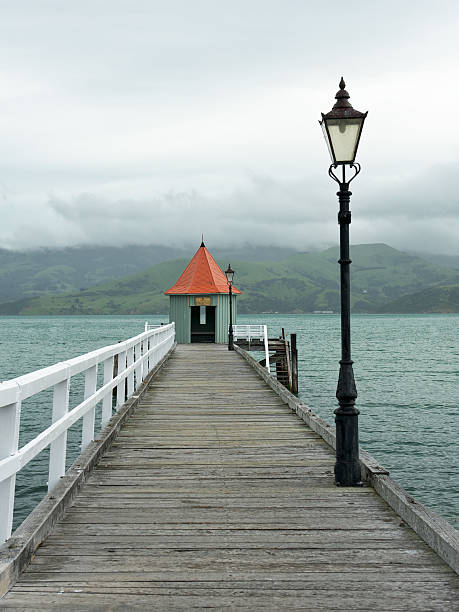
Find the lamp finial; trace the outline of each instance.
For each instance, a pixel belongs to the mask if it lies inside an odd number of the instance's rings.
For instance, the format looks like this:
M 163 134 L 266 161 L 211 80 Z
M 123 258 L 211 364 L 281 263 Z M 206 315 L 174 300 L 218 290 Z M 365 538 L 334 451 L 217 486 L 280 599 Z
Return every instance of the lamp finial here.
M 333 108 L 335 109 L 344 108 L 352 108 L 351 104 L 348 101 L 350 97 L 348 92 L 345 89 L 345 82 L 342 76 L 339 85 L 339 89 L 335 96 L 336 102 Z

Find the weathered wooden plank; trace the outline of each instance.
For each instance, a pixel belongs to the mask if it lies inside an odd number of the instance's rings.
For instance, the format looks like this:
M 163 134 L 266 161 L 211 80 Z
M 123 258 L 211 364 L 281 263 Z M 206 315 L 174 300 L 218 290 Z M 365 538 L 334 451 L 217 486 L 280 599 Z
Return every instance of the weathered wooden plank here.
M 240 531 L 266 530 L 268 532 L 283 530 L 297 531 L 305 529 L 304 521 L 299 519 L 291 523 L 286 521 L 282 522 L 250 523 L 244 523 L 244 521 L 200 522 L 188 522 L 184 516 L 183 521 L 179 523 L 154 521 L 147 523 L 134 524 L 130 522 L 104 522 L 102 518 L 96 522 L 91 522 L 65 521 L 65 528 L 56 528 L 56 533 L 64 533 L 68 534 L 74 532 L 80 533 L 80 525 L 84 526 L 88 535 L 97 534 L 111 533 L 114 538 L 119 534 L 131 534 L 148 536 L 166 532 L 186 533 L 187 529 L 190 534 L 194 531 L 199 532 L 222 530 L 226 532 L 231 530 Z M 397 526 L 396 522 L 387 523 L 381 520 L 376 523 L 370 520 L 361 521 L 361 528 L 367 531 L 379 532 L 385 529 L 390 530 Z M 316 530 L 337 530 L 336 521 L 327 522 L 318 519 L 310 521 L 309 529 Z M 343 519 L 342 529 L 359 531 L 355 521 Z
M 172 461 L 169 463 L 158 462 L 156 465 L 152 465 L 154 460 L 138 460 L 138 465 L 135 467 L 126 463 L 121 462 L 111 463 L 105 463 L 104 468 L 109 469 L 114 472 L 121 471 L 127 474 L 132 472 L 141 473 L 147 470 L 152 474 L 158 474 L 171 477 L 179 473 L 183 476 L 196 474 L 201 469 L 215 469 L 224 470 L 228 475 L 237 473 L 238 468 L 246 473 L 258 474 L 262 474 L 264 470 L 272 474 L 276 473 L 279 475 L 297 470 L 296 474 L 304 474 L 308 467 L 316 466 L 320 467 L 327 466 L 333 470 L 333 461 L 325 457 L 326 458 L 308 459 L 303 462 L 299 460 L 288 460 L 280 461 L 277 465 L 273 465 L 267 461 L 249 461 L 247 466 L 242 460 L 231 465 L 229 461 L 220 461 L 217 465 L 211 461 L 199 461 L 198 459 L 189 462 L 188 467 L 184 467 L 183 463 L 176 461 Z
M 169 593 L 176 591 L 181 592 L 194 592 L 202 594 L 202 590 L 218 590 L 222 592 L 227 592 L 236 589 L 246 590 L 251 588 L 255 590 L 260 589 L 260 594 L 267 591 L 272 592 L 280 590 L 299 591 L 307 591 L 312 588 L 345 594 L 347 581 L 337 576 L 331 584 L 319 579 L 316 583 L 310 582 L 303 586 L 301 581 L 285 579 L 279 580 L 236 580 L 229 584 L 225 581 L 183 581 L 169 580 L 163 584 L 152 581 L 123 581 L 122 585 L 116 582 L 91 580 L 87 581 L 81 579 L 74 582 L 67 582 L 57 577 L 48 581 L 42 586 L 43 592 L 52 592 L 57 588 L 71 590 L 73 586 L 90 591 L 105 593 L 116 592 L 131 592 L 139 582 L 142 589 L 146 594 L 158 592 Z M 411 583 L 397 581 L 393 582 L 394 594 L 399 599 L 398 589 L 403 588 L 408 593 L 413 593 L 417 591 L 435 593 L 452 583 L 449 579 L 439 579 L 434 582 L 428 581 L 416 580 Z M 37 580 L 27 581 L 23 580 L 17 589 L 23 592 L 36 591 Z M 387 583 L 383 581 L 372 581 L 372 591 L 379 594 L 387 590 Z M 349 583 L 349 591 L 354 592 L 359 588 L 357 583 Z
M 133 446 L 126 447 L 122 455 L 115 453 L 106 454 L 102 460 L 107 465 L 112 463 L 123 464 L 134 464 L 136 460 L 145 462 L 154 461 L 159 465 L 163 462 L 169 461 L 179 464 L 187 465 L 192 462 L 205 464 L 215 460 L 216 456 L 214 449 L 200 448 L 194 449 L 186 447 L 182 448 L 164 449 L 149 445 L 140 449 Z M 267 447 L 260 447 L 240 446 L 236 449 L 231 447 L 218 450 L 218 459 L 231 465 L 238 461 L 250 463 L 251 461 L 255 463 L 269 462 L 274 465 L 280 465 L 284 462 L 291 461 L 293 465 L 302 460 L 326 459 L 333 460 L 325 448 L 314 448 L 314 444 L 309 444 L 299 450 L 295 451 L 289 446 L 278 447 L 279 457 L 274 458 Z M 111 449 L 117 451 L 118 447 Z
M 268 479 L 279 477 L 289 478 L 308 477 L 322 477 L 326 470 L 332 471 L 333 462 L 319 460 L 306 462 L 303 466 L 295 466 L 229 467 L 219 464 L 210 466 L 205 465 L 194 468 L 177 467 L 169 469 L 163 467 L 137 466 L 133 467 L 121 466 L 117 467 L 107 466 L 110 470 L 109 474 L 102 471 L 95 472 L 91 482 L 103 483 L 108 479 L 144 479 L 161 481 L 170 479 L 179 480 L 185 480 L 201 478 L 208 479 L 214 478 L 227 480 L 238 479 L 253 479 L 257 478 Z
M 41 565 L 41 571 L 35 571 L 35 559 L 23 576 L 28 581 L 47 582 L 84 580 L 100 582 L 105 581 L 109 582 L 158 581 L 162 582 L 175 581 L 218 581 L 230 583 L 234 580 L 239 581 L 265 581 L 269 575 L 270 580 L 284 580 L 316 583 L 323 582 L 330 584 L 331 579 L 338 573 L 342 579 L 342 573 L 326 567 L 303 567 L 299 570 L 293 571 L 286 567 L 284 571 L 278 571 L 273 558 L 271 567 L 240 569 L 235 565 L 228 570 L 177 568 L 173 570 L 144 571 L 139 566 L 135 570 L 127 571 L 105 571 L 101 568 L 94 572 L 48 571 Z M 391 582 L 409 583 L 415 581 L 432 583 L 439 582 L 446 584 L 453 588 L 457 587 L 457 581 L 446 566 L 438 568 L 434 566 L 425 569 L 400 571 L 399 567 L 393 567 L 389 566 L 374 567 L 363 571 L 344 571 L 346 582 L 364 585 L 368 588 L 374 583 L 385 582 L 386 588 L 390 587 Z M 451 591 L 445 593 L 445 601 L 450 600 L 455 593 Z
M 154 595 L 157 609 L 178 610 L 200 609 L 209 607 L 221 610 L 242 609 L 250 605 L 250 609 L 293 610 L 299 609 L 303 611 L 330 610 L 350 611 L 359 610 L 369 611 L 369 609 L 384 612 L 401 610 L 406 611 L 406 603 L 391 595 L 386 598 L 378 598 L 377 594 L 371 596 L 366 594 L 361 597 L 357 594 L 340 597 L 338 590 L 318 597 L 314 588 L 292 593 L 288 591 L 273 592 L 273 594 L 252 594 L 252 589 L 232 591 L 228 596 L 218 594 L 204 593 L 193 595 L 189 593 L 172 595 L 158 594 Z M 99 594 L 91 592 L 87 594 L 70 592 L 64 590 L 51 594 L 21 593 L 16 598 L 17 605 L 8 598 L 4 605 L 5 609 L 13 610 L 38 609 L 77 610 L 81 612 L 112 609 L 120 610 L 127 609 L 135 611 L 148 609 L 152 602 L 152 594 L 139 595 L 134 592 L 124 596 L 108 593 Z M 416 599 L 412 598 L 412 609 L 442 610 L 442 612 L 457 612 L 456 602 L 446 601 L 444 597 L 426 594 L 421 600 L 428 608 L 419 608 Z M 310 601 L 311 605 L 305 604 Z
M 166 487 L 163 481 L 160 486 L 151 486 L 139 485 L 136 482 L 131 485 L 109 485 L 103 486 L 89 483 L 85 486 L 85 490 L 89 493 L 93 493 L 98 496 L 105 495 L 127 498 L 128 496 L 159 497 L 189 498 L 190 496 L 197 495 L 217 498 L 222 497 L 232 497 L 240 495 L 246 495 L 248 490 L 254 490 L 249 486 L 246 491 L 242 486 L 231 488 L 223 488 L 219 486 L 207 487 L 199 486 L 199 482 L 192 482 L 191 485 L 179 488 L 172 483 L 170 487 Z M 262 487 L 263 480 L 256 490 L 256 497 L 260 499 L 272 499 L 273 495 L 273 490 L 280 497 L 285 497 L 285 492 L 291 493 L 295 498 L 300 493 L 300 489 L 296 487 L 288 487 L 289 482 L 283 482 L 281 486 L 277 489 L 269 484 L 269 480 L 266 487 Z M 328 483 L 326 481 L 321 483 L 317 482 L 317 487 L 310 487 L 311 491 L 323 491 Z M 333 490 L 332 484 L 328 489 Z
M 422 550 L 430 552 L 429 547 L 418 547 L 417 542 L 408 537 L 400 537 L 394 532 L 388 531 L 385 539 L 379 534 L 377 539 L 374 531 L 368 532 L 363 530 L 357 534 L 353 532 L 330 532 L 325 535 L 319 531 L 306 535 L 275 535 L 271 532 L 268 537 L 265 530 L 254 537 L 251 532 L 241 535 L 221 536 L 214 532 L 206 537 L 189 535 L 167 536 L 160 533 L 147 539 L 143 536 L 119 534 L 115 542 L 110 535 L 94 535 L 87 538 L 82 529 L 80 534 L 74 533 L 70 536 L 52 535 L 40 548 L 40 555 L 68 555 L 70 550 L 74 555 L 122 554 L 126 551 L 132 555 L 154 554 L 158 551 L 174 551 L 229 550 L 253 550 L 260 549 L 274 551 L 280 550 L 313 549 L 334 551 L 359 550 L 373 551 L 372 555 L 378 555 L 377 551 L 403 548 L 406 552 Z M 339 536 L 339 546 L 335 540 Z
M 225 525 L 228 529 L 232 525 L 242 525 L 246 528 L 254 528 L 268 526 L 272 528 L 276 526 L 289 525 L 299 528 L 307 522 L 307 526 L 318 528 L 332 528 L 337 526 L 336 511 L 330 514 L 322 510 L 307 510 L 303 512 L 290 513 L 277 509 L 265 512 L 259 516 L 256 509 L 242 509 L 235 511 L 201 508 L 187 510 L 185 518 L 182 509 L 172 509 L 151 511 L 142 509 L 136 512 L 131 509 L 128 513 L 122 509 L 115 510 L 107 509 L 102 513 L 89 512 L 76 510 L 69 514 L 66 520 L 67 524 L 78 523 L 92 525 L 115 524 L 122 525 L 131 524 L 135 526 L 146 525 L 188 525 L 202 526 L 207 524 L 209 528 Z M 355 513 L 362 526 L 370 529 L 397 525 L 397 520 L 388 513 L 373 519 L 373 511 Z M 343 519 L 343 528 L 349 528 L 350 520 Z
M 163 440 L 155 439 L 149 440 L 145 437 L 141 442 L 142 447 L 147 448 L 156 448 L 160 449 L 171 448 L 187 448 L 191 449 L 208 448 L 219 449 L 218 441 L 203 441 L 200 445 L 199 440 L 190 440 L 185 443 L 178 445 L 177 441 L 171 440 Z M 270 441 L 259 439 L 261 440 L 252 440 L 247 446 L 241 443 L 243 441 L 233 440 L 221 441 L 221 448 L 228 448 L 258 448 L 263 447 L 270 448 Z M 303 448 L 313 447 L 317 444 L 325 448 L 325 443 L 315 438 L 309 438 L 304 441 Z M 135 439 L 131 440 L 127 438 L 122 443 L 121 441 L 114 447 L 118 449 L 120 444 L 127 448 L 134 448 L 140 445 Z M 277 447 L 289 447 L 294 440 L 276 440 L 274 446 Z
M 107 516 L 113 517 L 115 523 L 126 522 L 118 519 L 117 515 L 138 520 L 144 519 L 153 523 L 163 522 L 170 515 L 170 522 L 177 522 L 177 518 L 183 517 L 185 510 L 187 520 L 196 522 L 197 518 L 202 518 L 202 522 L 219 522 L 223 516 L 229 523 L 241 516 L 246 518 L 247 524 L 255 524 L 258 516 L 261 525 L 271 521 L 277 517 L 281 524 L 286 520 L 294 521 L 301 518 L 305 519 L 304 527 L 309 529 L 309 524 L 322 516 L 324 520 L 323 527 L 330 525 L 334 517 L 338 514 L 337 505 L 328 507 L 324 504 L 302 508 L 290 508 L 276 504 L 264 508 L 260 506 L 238 506 L 230 507 L 216 501 L 203 502 L 191 504 L 180 504 L 165 506 L 164 504 L 151 506 L 134 499 L 129 505 L 99 503 L 92 506 L 84 505 L 75 505 L 68 513 L 68 522 L 83 522 L 83 518 L 87 516 L 88 522 L 98 521 L 98 516 L 103 514 L 105 523 Z M 393 516 L 389 509 L 382 509 L 372 505 L 358 508 L 346 508 L 357 519 L 373 519 L 375 527 L 382 518 L 387 523 L 388 517 L 394 520 L 395 524 L 399 525 L 399 520 Z M 99 508 L 104 508 L 106 512 L 100 512 Z
M 195 422 L 191 427 L 183 419 L 175 424 L 169 424 L 167 427 L 163 425 L 159 425 L 154 421 L 140 420 L 136 422 L 136 427 L 130 426 L 125 428 L 122 433 L 131 436 L 140 433 L 141 435 L 145 433 L 144 428 L 146 424 L 152 427 L 151 435 L 176 436 L 188 436 L 205 435 L 210 436 L 223 435 L 232 437 L 236 434 L 241 435 L 260 437 L 263 435 L 290 435 L 294 433 L 298 436 L 311 436 L 318 437 L 309 428 L 289 422 L 283 423 L 275 423 L 270 426 L 263 426 L 257 427 L 256 423 L 248 424 L 242 420 L 240 424 L 233 422 L 225 426 L 218 424 L 209 425 L 207 418 L 200 423 Z M 180 426 L 177 430 L 177 424 Z
M 80 508 L 103 507 L 110 507 L 129 510 L 142 509 L 162 509 L 177 508 L 183 511 L 195 508 L 199 509 L 214 508 L 227 512 L 257 512 L 263 515 L 265 510 L 270 511 L 289 512 L 293 515 L 310 511 L 327 511 L 339 515 L 338 509 L 345 513 L 352 513 L 351 517 L 364 513 L 372 513 L 375 517 L 384 516 L 388 513 L 400 520 L 391 510 L 388 506 L 379 504 L 375 499 L 366 497 L 360 504 L 351 503 L 343 497 L 338 500 L 324 496 L 302 499 L 295 496 L 292 498 L 297 504 L 289 504 L 289 498 L 279 497 L 274 498 L 268 495 L 253 500 L 224 494 L 218 495 L 199 496 L 198 492 L 187 494 L 179 490 L 168 494 L 158 493 L 154 495 L 146 494 L 139 494 L 135 491 L 127 491 L 120 500 L 121 495 L 90 495 L 87 491 L 84 496 L 78 497 L 72 508 L 68 512 L 76 511 Z
M 145 441 L 150 444 L 156 442 L 183 444 L 186 446 L 191 442 L 195 442 L 201 440 L 206 443 L 226 443 L 230 442 L 235 443 L 241 443 L 245 442 L 257 445 L 261 440 L 267 444 L 278 441 L 281 444 L 292 441 L 315 440 L 320 440 L 319 436 L 313 432 L 289 431 L 287 432 L 265 431 L 261 438 L 251 431 L 235 430 L 233 435 L 215 430 L 214 432 L 197 428 L 193 435 L 187 435 L 186 432 L 160 432 L 156 431 L 146 432 L 141 430 L 127 429 L 118 438 L 120 443 L 125 439 L 135 439 L 138 445 Z
M 122 541 L 129 542 L 141 537 L 142 543 L 153 542 L 178 543 L 179 548 L 187 538 L 196 545 L 207 542 L 214 546 L 219 546 L 223 543 L 235 545 L 242 540 L 248 543 L 256 542 L 267 543 L 281 541 L 287 543 L 297 542 L 307 544 L 311 542 L 318 544 L 323 541 L 332 545 L 336 548 L 338 542 L 361 543 L 363 537 L 375 542 L 387 541 L 404 542 L 409 538 L 412 546 L 418 545 L 425 546 L 408 530 L 402 533 L 394 526 L 383 529 L 372 528 L 368 529 L 324 529 L 284 528 L 280 525 L 273 529 L 259 527 L 255 529 L 246 529 L 240 526 L 232 529 L 225 525 L 218 529 L 211 529 L 204 527 L 191 530 L 184 528 L 171 529 L 167 526 L 160 525 L 147 527 L 139 526 L 137 530 L 119 526 L 114 540 L 113 534 L 116 528 L 111 529 L 89 530 L 85 524 L 73 524 L 61 523 L 56 529 L 53 536 L 63 541 L 84 538 L 88 541 L 110 541 L 113 546 Z
M 313 567 L 333 566 L 334 571 L 346 572 L 354 571 L 357 566 L 361 572 L 390 565 L 394 568 L 400 566 L 400 572 L 425 570 L 432 566 L 432 559 L 430 552 L 424 549 L 378 549 L 377 556 L 374 549 L 310 549 L 306 548 L 284 549 L 237 549 L 219 548 L 203 550 L 181 548 L 176 550 L 159 551 L 154 555 L 128 550 L 95 555 L 92 550 L 89 555 L 87 550 L 81 549 L 77 553 L 65 551 L 52 552 L 48 549 L 47 554 L 41 554 L 34 564 L 33 571 L 41 571 L 44 564 L 47 571 L 99 571 L 103 567 L 105 571 L 112 571 L 116 568 L 121 568 L 125 571 L 141 566 L 144 571 L 163 569 L 210 568 L 231 568 L 236 561 L 239 570 L 254 568 L 271 567 L 274 551 L 277 571 L 302 570 L 305 563 L 310 571 Z M 435 566 L 444 567 L 439 557 L 433 564 Z

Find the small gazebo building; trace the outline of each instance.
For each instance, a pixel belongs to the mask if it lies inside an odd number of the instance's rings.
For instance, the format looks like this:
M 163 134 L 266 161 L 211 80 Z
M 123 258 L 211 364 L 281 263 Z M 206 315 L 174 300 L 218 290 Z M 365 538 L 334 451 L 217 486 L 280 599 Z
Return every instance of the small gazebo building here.
M 177 343 L 207 342 L 224 344 L 228 342 L 229 316 L 229 286 L 225 275 L 206 247 L 203 242 L 175 284 L 164 293 L 170 297 L 169 322 L 175 322 L 176 332 Z M 234 325 L 237 319 L 237 295 L 242 293 L 233 286 L 232 291 L 232 316 Z

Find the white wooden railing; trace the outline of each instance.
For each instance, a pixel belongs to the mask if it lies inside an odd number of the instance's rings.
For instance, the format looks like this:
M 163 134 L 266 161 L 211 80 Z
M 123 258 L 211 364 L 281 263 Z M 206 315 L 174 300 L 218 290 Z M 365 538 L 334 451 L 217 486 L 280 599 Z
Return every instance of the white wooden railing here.
M 262 341 L 264 344 L 265 354 L 266 368 L 270 373 L 269 348 L 267 325 L 256 324 L 240 325 L 238 324 L 233 326 L 233 332 L 234 342 L 237 342 L 237 339 L 243 339 L 249 342 L 254 339 Z
M 161 327 L 165 326 L 164 325 L 163 323 L 157 324 L 149 324 L 147 320 L 145 323 L 144 331 L 147 331 Z
M 82 418 L 82 452 L 95 437 L 95 417 L 96 405 L 101 403 L 101 429 L 107 424 L 113 413 L 113 391 L 116 387 L 116 411 L 135 392 L 147 375 L 172 347 L 175 340 L 175 327 L 173 323 L 148 330 L 127 340 L 16 378 L 0 384 L 0 543 L 10 537 L 12 528 L 16 474 L 45 448 L 50 446 L 48 491 L 52 490 L 65 473 L 67 446 L 67 430 Z M 53 388 L 52 424 L 22 448 L 18 448 L 22 401 L 50 388 Z M 83 401 L 69 411 L 69 394 L 72 377 L 83 372 L 85 376 Z M 99 366 L 103 375 L 100 388 L 97 388 Z M 117 375 L 113 376 L 115 359 L 117 360 Z

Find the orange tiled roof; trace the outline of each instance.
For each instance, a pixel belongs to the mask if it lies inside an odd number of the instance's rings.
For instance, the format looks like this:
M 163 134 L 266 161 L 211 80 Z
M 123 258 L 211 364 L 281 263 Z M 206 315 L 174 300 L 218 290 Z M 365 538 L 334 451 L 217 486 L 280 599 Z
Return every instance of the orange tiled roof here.
M 197 251 L 180 277 L 174 285 L 164 293 L 167 295 L 186 294 L 204 294 L 227 293 L 229 292 L 228 284 L 225 275 L 203 243 Z M 233 287 L 233 294 L 241 294 L 239 290 Z

